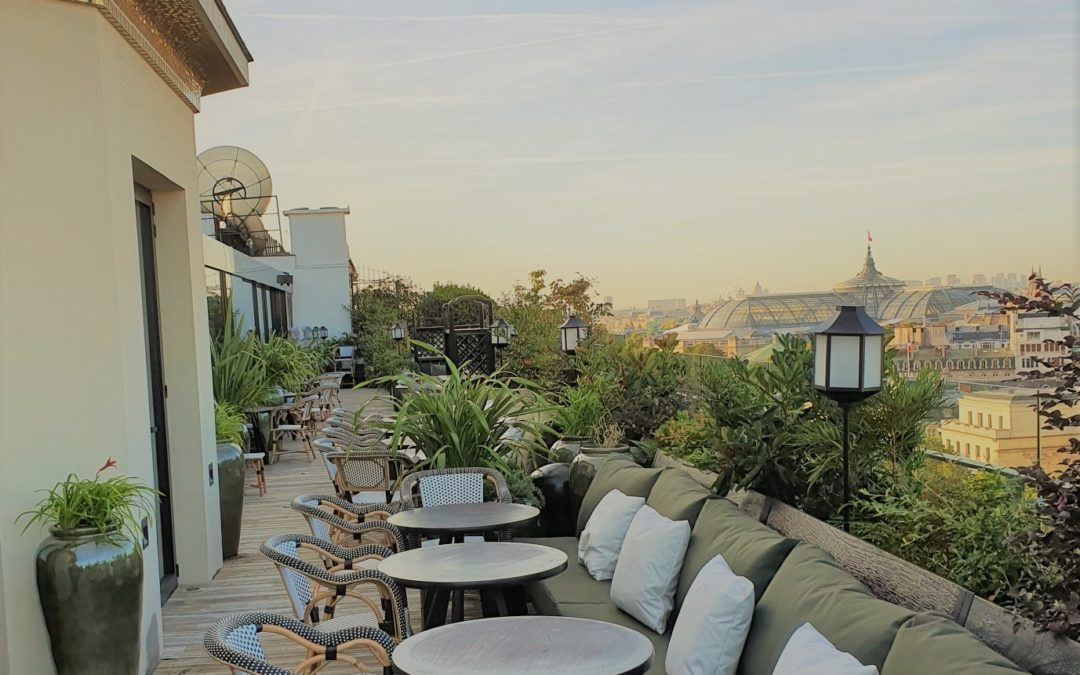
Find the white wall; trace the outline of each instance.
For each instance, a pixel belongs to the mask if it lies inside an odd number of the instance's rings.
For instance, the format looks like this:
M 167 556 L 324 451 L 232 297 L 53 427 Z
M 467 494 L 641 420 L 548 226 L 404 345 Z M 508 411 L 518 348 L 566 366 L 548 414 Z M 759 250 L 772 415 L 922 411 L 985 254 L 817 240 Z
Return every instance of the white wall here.
M 345 236 L 345 217 L 350 212 L 347 208 L 295 209 L 284 212 L 289 219 L 292 253 L 295 259 L 293 294 L 293 325 L 297 327 L 314 326 L 326 326 L 331 337 L 351 332 L 351 318 L 349 309 L 351 302 L 351 291 L 348 266 L 349 254 Z
M 12 519 L 40 499 L 35 490 L 48 487 L 72 471 L 88 477 L 109 455 L 117 459 L 123 472 L 153 484 L 146 355 L 133 190 L 135 157 L 154 169 L 150 181 L 156 208 L 158 261 L 172 491 L 181 585 L 207 584 L 221 566 L 217 489 L 208 485 L 207 468 L 215 461 L 209 357 L 192 113 L 92 5 L 38 0 L 4 0 L 0 28 L 0 189 L 0 570 L 0 672 L 39 675 L 53 671 L 34 582 L 34 552 L 46 534 L 37 527 L 22 535 Z M 161 642 L 157 552 L 152 545 L 145 555 L 143 670 L 159 656 Z

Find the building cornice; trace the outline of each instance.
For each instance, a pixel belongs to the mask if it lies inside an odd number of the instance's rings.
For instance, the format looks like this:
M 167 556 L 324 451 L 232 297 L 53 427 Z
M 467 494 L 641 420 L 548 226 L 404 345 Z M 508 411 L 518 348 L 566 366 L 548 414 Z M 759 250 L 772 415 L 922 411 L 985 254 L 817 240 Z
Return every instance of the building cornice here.
M 202 0 L 159 0 L 149 3 L 132 0 L 67 0 L 96 8 L 160 77 L 185 103 L 194 112 L 199 112 L 202 95 L 247 85 L 247 63 L 252 59 L 221 3 Z

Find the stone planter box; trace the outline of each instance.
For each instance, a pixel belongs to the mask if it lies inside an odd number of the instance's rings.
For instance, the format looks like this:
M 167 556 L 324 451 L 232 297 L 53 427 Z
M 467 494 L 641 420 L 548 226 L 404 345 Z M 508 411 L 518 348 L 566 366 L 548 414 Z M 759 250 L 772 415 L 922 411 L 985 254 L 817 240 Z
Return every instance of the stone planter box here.
M 712 472 L 699 469 L 677 458 L 675 458 L 659 450 L 655 456 L 653 462 L 653 466 L 662 468 L 671 467 L 676 467 L 683 470 L 692 477 L 695 481 L 708 488 L 712 489 L 719 475 Z

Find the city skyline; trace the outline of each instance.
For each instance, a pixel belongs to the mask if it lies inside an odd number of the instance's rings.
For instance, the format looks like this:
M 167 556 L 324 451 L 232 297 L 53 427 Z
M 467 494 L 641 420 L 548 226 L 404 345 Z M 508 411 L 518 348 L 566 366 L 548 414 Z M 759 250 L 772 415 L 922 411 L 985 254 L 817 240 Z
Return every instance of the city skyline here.
M 932 2 L 851 5 L 823 0 L 726 5 L 696 2 L 587 2 L 554 14 L 547 3 L 471 0 L 434 7 L 426 3 L 323 2 L 300 10 L 282 0 L 235 1 L 232 12 L 257 57 L 252 88 L 209 98 L 197 120 L 198 149 L 220 144 L 243 145 L 265 159 L 283 207 L 350 205 L 349 243 L 358 265 L 382 267 L 429 287 L 435 281 L 469 282 L 498 295 L 536 268 L 565 279 L 579 272 L 597 279 L 599 291 L 623 304 L 644 306 L 649 298 L 714 296 L 757 279 L 775 292 L 819 288 L 857 272 L 867 228 L 873 231 L 880 267 L 905 280 L 1042 265 L 1048 275 L 1077 279 L 1073 152 L 1072 3 L 963 0 L 944 9 Z

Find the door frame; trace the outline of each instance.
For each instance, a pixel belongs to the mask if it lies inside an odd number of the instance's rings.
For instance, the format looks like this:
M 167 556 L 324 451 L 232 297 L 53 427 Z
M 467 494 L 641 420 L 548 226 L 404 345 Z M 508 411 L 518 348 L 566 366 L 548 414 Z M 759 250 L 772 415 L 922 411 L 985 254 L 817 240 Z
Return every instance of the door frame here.
M 134 186 L 135 226 L 139 253 L 141 294 L 143 302 L 144 330 L 147 355 L 147 380 L 151 419 L 150 431 L 153 442 L 153 457 L 155 485 L 160 492 L 157 527 L 161 542 L 159 553 L 164 574 L 159 578 L 162 605 L 178 587 L 178 571 L 175 543 L 174 518 L 172 506 L 167 427 L 167 387 L 164 376 L 164 359 L 161 330 L 159 288 L 157 270 L 156 231 L 152 193 L 137 182 Z

